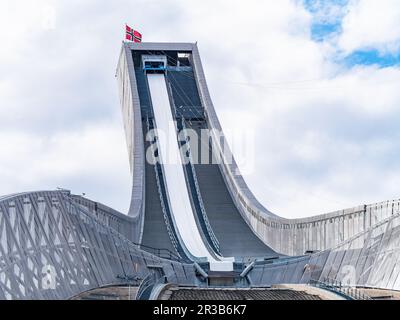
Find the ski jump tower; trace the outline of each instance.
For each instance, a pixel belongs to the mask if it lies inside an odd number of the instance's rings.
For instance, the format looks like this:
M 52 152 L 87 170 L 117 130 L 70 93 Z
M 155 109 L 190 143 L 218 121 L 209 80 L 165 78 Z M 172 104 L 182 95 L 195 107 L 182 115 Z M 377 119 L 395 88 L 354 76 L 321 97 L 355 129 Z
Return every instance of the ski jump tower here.
M 29 192 L 0 197 L 0 299 L 65 299 L 91 289 L 116 284 L 141 284 L 141 297 L 148 297 L 152 287 L 162 282 L 179 285 L 206 286 L 214 283 L 227 286 L 267 286 L 286 283 L 307 283 L 313 280 L 345 281 L 349 285 L 400 290 L 400 200 L 364 205 L 304 219 L 286 219 L 273 214 L 260 204 L 245 183 L 225 141 L 207 86 L 197 45 L 192 43 L 123 43 L 116 72 L 132 177 L 132 195 L 128 216 L 101 204 L 65 190 Z M 197 159 L 212 159 L 204 162 Z
M 151 247 L 162 247 L 167 248 L 181 257 L 197 263 L 209 262 L 208 270 L 237 270 L 239 262 L 252 261 L 252 277 L 268 282 L 304 281 L 309 278 L 342 278 L 343 269 L 354 268 L 354 283 L 372 284 L 375 274 L 371 271 L 369 246 L 376 245 L 370 234 L 380 224 L 396 219 L 400 204 L 398 200 L 362 206 L 303 219 L 285 219 L 272 213 L 259 203 L 246 184 L 234 160 L 225 162 L 226 149 L 230 153 L 229 148 L 223 139 L 223 134 L 208 89 L 197 45 L 192 43 L 124 43 L 121 53 L 117 71 L 121 102 L 133 180 L 132 201 L 129 214 L 135 221 L 135 241 Z M 204 164 L 193 161 L 193 154 L 206 153 L 222 161 Z M 149 164 L 146 155 L 148 150 L 152 150 L 159 161 L 155 164 Z M 172 165 L 163 160 L 171 153 L 178 156 L 179 162 Z M 187 131 L 200 133 L 204 128 L 210 131 L 207 139 L 200 134 L 191 137 Z M 178 148 L 186 144 L 185 155 L 190 161 L 183 161 Z M 156 129 L 168 133 L 157 137 L 148 133 Z M 393 278 L 383 286 L 392 286 L 396 283 Z M 393 232 L 390 226 L 386 231 Z M 306 274 L 311 269 L 313 274 Z

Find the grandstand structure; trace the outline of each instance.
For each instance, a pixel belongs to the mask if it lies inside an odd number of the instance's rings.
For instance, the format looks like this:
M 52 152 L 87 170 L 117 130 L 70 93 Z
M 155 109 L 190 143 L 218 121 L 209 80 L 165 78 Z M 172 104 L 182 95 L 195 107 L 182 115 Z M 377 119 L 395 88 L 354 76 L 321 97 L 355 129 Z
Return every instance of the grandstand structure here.
M 131 205 L 127 215 L 66 190 L 31 192 L 0 197 L 0 299 L 67 299 L 97 288 L 124 285 L 137 286 L 137 299 L 149 299 L 168 286 L 197 288 L 203 295 L 213 288 L 232 289 L 266 288 L 284 284 L 324 284 L 332 290 L 344 287 L 400 290 L 400 200 L 371 204 L 303 219 L 285 219 L 267 210 L 255 197 L 246 184 L 226 142 L 208 90 L 197 43 L 137 43 L 123 42 L 116 72 L 127 144 L 132 181 Z M 259 293 L 261 289 L 250 293 L 268 298 L 275 290 Z M 292 293 L 280 290 L 280 297 L 290 297 Z M 176 289 L 174 299 L 187 292 Z M 241 297 L 244 290 L 227 296 Z M 307 299 L 315 296 L 303 294 Z M 200 158 L 210 161 L 196 161 Z

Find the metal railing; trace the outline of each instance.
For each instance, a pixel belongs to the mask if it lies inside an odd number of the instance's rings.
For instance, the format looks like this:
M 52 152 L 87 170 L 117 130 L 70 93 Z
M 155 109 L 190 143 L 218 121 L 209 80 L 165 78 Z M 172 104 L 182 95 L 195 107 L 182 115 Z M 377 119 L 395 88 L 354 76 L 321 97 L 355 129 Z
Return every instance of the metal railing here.
M 151 292 L 154 286 L 158 279 L 157 275 L 154 273 L 149 273 L 143 280 L 140 285 L 137 292 L 136 296 L 136 300 L 147 300 L 150 298 Z
M 168 276 L 163 273 L 151 272 L 144 278 L 138 289 L 136 296 L 136 300 L 149 300 L 151 297 L 152 292 L 155 287 L 159 284 L 163 284 L 167 283 Z
M 343 297 L 348 300 L 371 300 L 371 298 L 356 287 L 354 287 L 347 285 L 343 285 L 343 283 L 337 280 L 328 278 L 324 278 L 323 280 L 316 280 L 312 279 L 309 281 L 309 285 L 327 290 L 335 293 Z
M 204 233 L 217 253 L 220 254 L 220 249 L 218 240 L 215 235 L 208 220 L 205 210 L 199 187 L 198 182 L 193 163 L 191 149 L 187 135 L 184 135 L 185 140 L 184 143 L 186 144 L 188 153 L 189 162 L 186 166 L 184 163 L 184 166 L 186 177 L 190 185 L 190 179 L 188 179 L 188 176 L 192 177 L 194 186 L 189 186 L 195 191 L 196 197 L 193 197 L 193 192 L 190 192 L 190 196 L 193 201 L 199 208 L 201 216 L 197 215 L 200 219 L 200 223 Z M 177 135 L 181 131 L 186 130 L 185 124 L 185 120 L 183 116 L 178 114 L 178 110 L 175 102 L 172 88 L 171 81 L 168 81 L 168 94 L 171 102 L 173 106 L 174 116 L 176 120 L 177 128 Z M 190 173 L 187 167 L 188 164 L 190 167 Z M 197 213 L 198 209 L 195 208 Z
M 161 180 L 160 174 L 162 174 L 162 170 L 160 164 L 155 162 L 154 150 L 153 148 L 151 154 L 153 163 L 155 163 L 154 168 L 156 177 L 157 187 L 164 219 L 167 229 L 168 234 L 173 245 L 177 252 L 181 255 L 181 251 L 180 245 L 176 236 L 175 231 L 173 225 L 171 213 L 167 207 L 167 200 L 165 196 L 166 192 L 165 187 L 163 188 Z M 147 117 L 146 122 L 148 131 L 154 129 L 153 120 L 148 119 Z M 157 143 L 156 138 L 150 143 Z M 162 192 L 164 188 L 164 193 Z
M 141 244 L 139 244 L 133 243 L 139 246 L 139 248 L 143 250 L 151 253 L 162 258 L 170 260 L 180 261 L 184 260 L 181 257 L 171 251 L 171 250 L 163 248 L 157 248 Z
M 220 245 L 218 240 L 214 232 L 210 223 L 205 209 L 200 190 L 195 170 L 193 163 L 192 155 L 189 141 L 187 136 L 185 133 L 185 142 L 187 147 L 189 160 L 189 164 L 191 169 L 191 176 L 192 176 L 198 204 L 200 209 L 202 226 L 203 228 L 203 232 L 208 235 L 209 239 L 216 253 L 220 254 Z M 184 119 L 182 119 L 181 124 L 179 129 L 185 132 L 186 128 L 184 123 Z

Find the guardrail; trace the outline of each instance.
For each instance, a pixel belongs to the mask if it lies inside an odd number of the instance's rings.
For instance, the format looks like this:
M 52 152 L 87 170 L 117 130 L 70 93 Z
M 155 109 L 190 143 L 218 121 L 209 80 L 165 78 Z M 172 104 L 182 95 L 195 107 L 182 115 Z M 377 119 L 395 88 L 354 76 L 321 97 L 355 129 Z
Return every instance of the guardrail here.
M 136 299 L 137 300 L 148 300 L 150 296 L 152 288 L 153 288 L 157 280 L 157 277 L 155 273 L 149 273 L 143 280 L 140 285 L 137 292 Z
M 220 247 L 219 242 L 213 231 L 208 219 L 204 206 L 195 170 L 193 163 L 192 155 L 187 135 L 184 136 L 188 152 L 189 159 L 189 163 L 186 165 L 184 164 L 185 175 L 187 180 L 190 180 L 188 176 L 192 177 L 193 183 L 193 187 L 191 184 L 189 189 L 194 189 L 195 196 L 192 191 L 190 193 L 190 197 L 194 203 L 197 216 L 197 220 L 199 220 L 200 226 L 209 243 L 214 251 L 218 254 L 220 254 Z M 178 114 L 178 110 L 174 99 L 172 87 L 170 81 L 168 81 L 167 91 L 170 100 L 173 106 L 174 116 L 176 120 L 178 132 L 181 131 L 186 130 L 184 117 Z M 188 181 L 189 185 L 191 181 Z M 181 121 L 177 120 L 180 118 Z
M 191 171 L 191 176 L 192 176 L 198 204 L 200 209 L 200 219 L 202 226 L 203 231 L 208 237 L 211 242 L 211 244 L 216 253 L 220 254 L 220 245 L 218 240 L 212 228 L 207 215 L 205 209 L 200 190 L 195 170 L 193 163 L 192 155 L 189 141 L 187 135 L 185 135 L 185 142 L 187 147 L 189 159 L 189 163 Z M 185 131 L 186 127 L 184 123 L 184 119 L 183 118 L 178 129 Z
M 144 278 L 138 289 L 135 300 L 149 300 L 151 296 L 151 294 L 156 285 L 160 284 L 161 283 L 166 283 L 166 281 L 168 277 L 164 274 L 160 274 L 155 272 L 151 272 Z
M 165 188 L 162 184 L 160 174 L 162 174 L 162 170 L 160 164 L 155 162 L 154 153 L 154 148 L 151 153 L 152 159 L 155 164 L 154 167 L 156 178 L 158 194 L 161 202 L 161 206 L 165 223 L 167 228 L 167 232 L 174 247 L 181 257 L 184 258 L 185 256 L 184 252 L 182 252 L 180 245 L 176 236 L 175 231 L 173 226 L 172 217 L 167 204 L 166 192 Z M 152 121 L 147 117 L 146 122 L 148 131 L 154 129 L 153 119 Z M 155 137 L 152 143 L 157 143 Z
M 322 280 L 316 280 L 312 279 L 309 281 L 309 285 L 327 290 L 335 293 L 343 297 L 348 300 L 372 300 L 369 296 L 360 291 L 358 288 L 344 285 L 340 281 L 333 279 L 326 278 Z
M 149 246 L 148 246 L 141 244 L 134 243 L 134 244 L 139 246 L 139 248 L 143 250 L 151 253 L 155 255 L 165 259 L 179 261 L 183 261 L 183 259 L 179 256 L 175 254 L 171 251 L 169 249 L 161 248 L 156 248 Z

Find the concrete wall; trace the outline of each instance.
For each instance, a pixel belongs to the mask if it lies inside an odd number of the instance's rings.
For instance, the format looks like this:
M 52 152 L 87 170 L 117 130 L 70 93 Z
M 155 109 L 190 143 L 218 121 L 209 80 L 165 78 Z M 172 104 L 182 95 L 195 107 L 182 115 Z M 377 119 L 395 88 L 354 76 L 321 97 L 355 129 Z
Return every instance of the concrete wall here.
M 120 100 L 122 111 L 127 144 L 130 167 L 132 176 L 132 186 L 131 203 L 129 211 L 129 216 L 133 218 L 135 222 L 133 225 L 134 229 L 134 241 L 138 243 L 141 242 L 143 230 L 144 214 L 145 180 L 144 174 L 145 170 L 144 145 L 141 117 L 140 103 L 136 83 L 133 61 L 131 51 L 125 43 L 122 48 L 117 68 L 116 75 L 119 91 Z
M 307 283 L 311 280 L 323 282 L 340 282 L 344 286 L 352 287 L 356 286 L 360 287 L 383 288 L 391 290 L 400 290 L 400 267 L 399 263 L 400 255 L 400 213 L 395 213 L 364 232 L 359 233 L 338 245 L 325 251 L 302 257 L 276 260 L 272 263 L 257 263 L 248 275 L 252 284 L 260 286 L 281 283 Z M 383 214 L 381 210 L 375 211 L 367 209 L 367 214 Z

